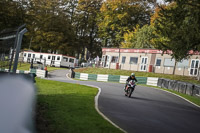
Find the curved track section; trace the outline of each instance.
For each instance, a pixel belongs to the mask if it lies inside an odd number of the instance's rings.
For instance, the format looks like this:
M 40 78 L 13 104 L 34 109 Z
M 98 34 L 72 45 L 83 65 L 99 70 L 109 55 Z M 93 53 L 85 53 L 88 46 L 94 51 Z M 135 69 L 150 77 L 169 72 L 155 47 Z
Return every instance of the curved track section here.
M 137 86 L 131 98 L 124 97 L 124 92 L 123 90 L 124 84 L 114 83 L 97 82 L 89 81 L 79 81 L 67 79 L 66 76 L 67 70 L 58 70 L 51 73 L 50 74 L 49 80 L 55 80 L 65 82 L 84 84 L 93 85 L 100 87 L 102 89 L 99 98 L 98 103 L 98 107 L 101 112 L 112 121 L 120 127 L 126 131 L 130 133 L 200 133 L 200 109 L 186 101 L 181 98 L 171 94 L 164 91 L 148 87 Z

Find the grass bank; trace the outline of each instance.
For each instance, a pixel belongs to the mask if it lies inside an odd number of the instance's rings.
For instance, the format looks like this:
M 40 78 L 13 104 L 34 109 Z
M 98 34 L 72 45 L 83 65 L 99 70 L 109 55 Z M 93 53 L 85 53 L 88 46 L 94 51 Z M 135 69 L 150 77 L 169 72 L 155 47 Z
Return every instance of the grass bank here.
M 128 70 L 117 70 L 113 69 L 99 68 L 81 68 L 79 69 L 75 69 L 75 72 L 85 73 L 96 74 L 105 74 L 116 75 L 120 75 L 131 76 L 129 75 L 133 72 L 136 74 L 136 78 L 137 76 L 140 77 L 154 77 L 165 78 L 175 80 L 184 81 L 197 84 L 200 84 L 200 81 L 196 80 L 194 77 L 182 76 L 177 75 L 161 74 L 149 72 L 137 72 Z
M 28 63 L 18 63 L 18 68 L 16 69 L 21 70 L 29 70 L 30 68 L 30 64 Z M 51 71 L 63 69 L 67 69 L 68 68 L 63 68 L 51 67 L 49 66 L 47 67 L 48 71 Z
M 73 84 L 46 80 L 36 78 L 36 82 L 38 90 L 37 108 L 36 125 L 38 133 L 120 133 L 121 131 L 116 128 L 109 123 L 105 120 L 96 112 L 94 102 L 94 98 L 98 91 L 98 89 L 77 84 Z

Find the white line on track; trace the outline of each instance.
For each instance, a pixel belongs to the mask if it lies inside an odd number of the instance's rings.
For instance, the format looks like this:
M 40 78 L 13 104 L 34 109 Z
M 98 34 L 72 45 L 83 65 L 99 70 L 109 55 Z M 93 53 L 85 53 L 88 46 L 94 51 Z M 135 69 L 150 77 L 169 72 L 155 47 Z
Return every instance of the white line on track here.
M 178 97 L 183 99 L 184 100 L 197 107 L 200 108 L 200 106 L 190 101 L 183 97 L 171 92 L 165 90 L 152 87 L 151 88 L 158 90 L 164 91 L 168 93 L 172 94 Z
M 96 95 L 94 101 L 95 99 L 95 108 L 98 113 L 106 120 L 112 124 L 114 126 L 125 133 L 127 133 L 127 132 L 114 123 L 107 117 L 101 112 L 100 111 L 98 107 L 98 100 L 101 92 L 101 88 L 97 86 L 85 84 L 80 84 L 83 85 L 96 88 L 98 89 L 98 94 Z M 68 76 L 68 74 L 66 74 L 66 77 L 71 80 L 74 80 Z

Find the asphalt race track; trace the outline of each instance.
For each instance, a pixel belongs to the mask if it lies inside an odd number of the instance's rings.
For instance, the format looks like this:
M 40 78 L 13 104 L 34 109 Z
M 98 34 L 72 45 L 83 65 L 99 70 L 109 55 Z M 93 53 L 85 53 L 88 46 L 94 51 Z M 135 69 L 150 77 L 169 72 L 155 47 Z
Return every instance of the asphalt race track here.
M 149 87 L 137 86 L 131 98 L 125 97 L 123 88 L 125 84 L 114 83 L 110 83 L 90 81 L 81 81 L 68 79 L 65 75 L 69 72 L 66 70 L 57 70 L 50 73 L 49 80 L 53 80 L 65 82 L 84 84 L 99 86 L 102 90 L 98 100 L 99 110 L 107 117 L 117 125 L 124 130 L 129 133 L 200 133 L 200 108 L 199 108 L 184 100 L 176 96 L 158 89 L 151 88 Z

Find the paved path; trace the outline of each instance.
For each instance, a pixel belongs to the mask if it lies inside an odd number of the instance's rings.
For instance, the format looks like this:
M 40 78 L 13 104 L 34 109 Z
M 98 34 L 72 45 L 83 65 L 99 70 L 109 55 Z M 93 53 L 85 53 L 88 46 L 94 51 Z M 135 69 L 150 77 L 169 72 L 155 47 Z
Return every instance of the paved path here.
M 93 85 L 100 87 L 102 91 L 99 97 L 99 110 L 112 121 L 120 127 L 129 133 L 200 133 L 200 109 L 191 104 L 184 100 L 178 97 L 163 91 L 148 87 L 136 86 L 135 91 L 130 99 L 124 96 L 123 88 L 124 84 L 114 83 L 97 82 L 87 81 L 83 81 L 71 80 L 66 77 L 67 70 L 58 70 L 51 73 L 50 80 L 55 80 L 65 82 L 84 84 Z

